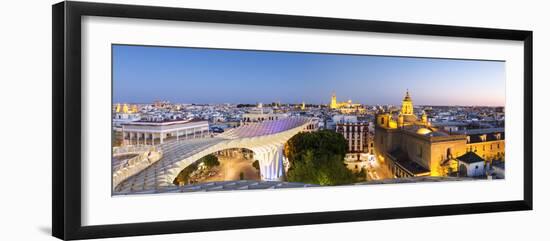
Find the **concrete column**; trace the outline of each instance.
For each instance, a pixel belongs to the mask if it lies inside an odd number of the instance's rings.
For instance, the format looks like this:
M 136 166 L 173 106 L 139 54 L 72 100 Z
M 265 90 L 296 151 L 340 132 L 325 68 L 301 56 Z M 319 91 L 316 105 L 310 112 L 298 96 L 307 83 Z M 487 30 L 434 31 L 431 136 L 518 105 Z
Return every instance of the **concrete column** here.
M 179 142 L 179 130 L 177 130 L 176 133 L 177 142 Z
M 280 145 L 260 150 L 254 150 L 254 158 L 258 160 L 260 164 L 261 179 L 264 180 L 278 181 L 282 180 L 284 175 L 283 152 L 283 147 L 284 146 Z
M 160 144 L 163 144 L 163 134 L 161 131 L 160 136 Z

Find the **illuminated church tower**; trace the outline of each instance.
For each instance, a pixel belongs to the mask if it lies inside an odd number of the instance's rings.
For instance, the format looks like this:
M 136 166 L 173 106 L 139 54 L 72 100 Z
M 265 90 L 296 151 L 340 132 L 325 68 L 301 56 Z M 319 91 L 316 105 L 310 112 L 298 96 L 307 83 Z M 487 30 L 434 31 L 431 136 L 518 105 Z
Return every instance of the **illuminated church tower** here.
M 333 91 L 331 98 L 330 107 L 331 109 L 335 109 L 339 107 L 338 106 L 336 96 L 334 92 Z
M 129 113 L 129 108 L 127 104 L 124 104 L 122 108 L 122 112 L 125 113 Z
M 413 115 L 413 105 L 412 100 L 409 94 L 408 90 L 407 89 L 406 95 L 403 100 L 402 103 L 401 114 L 404 115 Z

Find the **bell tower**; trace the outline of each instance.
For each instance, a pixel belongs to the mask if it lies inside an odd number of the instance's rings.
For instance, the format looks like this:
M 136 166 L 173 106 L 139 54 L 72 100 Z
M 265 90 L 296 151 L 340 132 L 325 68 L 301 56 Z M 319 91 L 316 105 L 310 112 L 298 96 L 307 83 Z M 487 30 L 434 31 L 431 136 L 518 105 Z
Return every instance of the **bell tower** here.
M 406 94 L 402 102 L 401 114 L 404 115 L 413 115 L 413 105 L 412 100 L 409 93 L 408 88 Z
M 335 92 L 332 92 L 331 100 L 330 104 L 330 108 L 332 109 L 336 109 L 338 107 L 337 105 L 337 101 Z

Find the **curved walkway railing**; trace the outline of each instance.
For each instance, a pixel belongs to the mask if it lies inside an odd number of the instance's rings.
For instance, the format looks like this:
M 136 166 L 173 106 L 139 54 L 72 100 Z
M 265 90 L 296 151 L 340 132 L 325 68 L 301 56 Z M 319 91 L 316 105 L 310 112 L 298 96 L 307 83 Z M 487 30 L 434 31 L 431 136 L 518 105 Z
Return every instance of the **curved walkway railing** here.
M 113 190 L 117 186 L 123 181 L 132 176 L 140 172 L 159 160 L 161 159 L 163 154 L 161 149 L 155 146 L 127 146 L 127 147 L 113 148 L 113 156 L 132 154 L 138 153 L 138 155 L 134 157 L 124 160 L 117 162 L 117 165 L 112 167 L 112 186 Z
M 149 145 L 131 145 L 127 146 L 113 147 L 113 156 L 130 154 L 135 153 L 142 153 L 150 150 L 153 146 Z

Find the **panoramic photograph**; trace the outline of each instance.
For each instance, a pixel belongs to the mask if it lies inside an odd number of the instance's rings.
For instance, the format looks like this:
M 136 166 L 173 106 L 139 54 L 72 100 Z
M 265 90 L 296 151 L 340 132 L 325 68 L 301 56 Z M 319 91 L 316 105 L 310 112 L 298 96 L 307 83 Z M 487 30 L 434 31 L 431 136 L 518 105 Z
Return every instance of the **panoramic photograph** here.
M 128 45 L 112 45 L 112 127 L 111 131 L 112 151 L 112 195 L 201 192 L 389 184 L 465 181 L 491 181 L 505 179 L 505 61 L 345 54 Z

